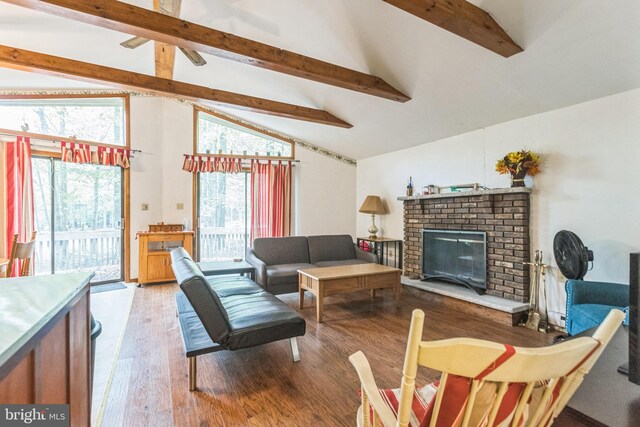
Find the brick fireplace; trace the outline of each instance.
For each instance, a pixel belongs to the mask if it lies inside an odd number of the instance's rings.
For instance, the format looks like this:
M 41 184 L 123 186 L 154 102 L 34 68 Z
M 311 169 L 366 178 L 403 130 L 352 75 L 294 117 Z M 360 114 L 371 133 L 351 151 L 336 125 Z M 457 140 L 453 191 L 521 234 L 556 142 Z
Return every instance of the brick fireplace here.
M 436 194 L 407 197 L 401 197 L 404 207 L 404 274 L 412 279 L 419 278 L 422 273 L 422 229 L 485 231 L 487 235 L 487 287 L 486 294 L 521 302 L 529 301 L 529 266 L 523 263 L 530 260 L 529 238 L 530 188 L 509 188 L 503 189 Z

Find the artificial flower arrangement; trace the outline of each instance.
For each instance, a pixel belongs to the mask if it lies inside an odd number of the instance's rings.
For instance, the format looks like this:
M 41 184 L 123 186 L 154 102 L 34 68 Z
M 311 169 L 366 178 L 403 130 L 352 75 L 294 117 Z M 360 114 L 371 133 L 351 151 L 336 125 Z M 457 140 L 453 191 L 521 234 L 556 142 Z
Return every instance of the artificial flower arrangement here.
M 499 159 L 496 165 L 496 171 L 502 174 L 510 174 L 512 181 L 511 187 L 524 187 L 524 177 L 527 175 L 534 176 L 540 172 L 540 156 L 529 150 L 523 149 L 515 152 L 510 152 L 501 159 Z

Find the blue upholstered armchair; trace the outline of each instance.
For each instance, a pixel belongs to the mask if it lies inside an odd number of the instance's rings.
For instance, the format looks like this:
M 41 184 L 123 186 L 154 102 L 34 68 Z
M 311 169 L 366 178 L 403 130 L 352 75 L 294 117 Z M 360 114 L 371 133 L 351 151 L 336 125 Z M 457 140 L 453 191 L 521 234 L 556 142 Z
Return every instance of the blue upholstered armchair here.
M 575 335 L 599 325 L 604 319 L 611 309 L 616 308 L 628 312 L 629 300 L 629 286 L 624 284 L 603 282 L 576 280 L 568 280 L 565 285 L 567 297 L 566 310 L 566 327 L 567 333 L 571 336 Z

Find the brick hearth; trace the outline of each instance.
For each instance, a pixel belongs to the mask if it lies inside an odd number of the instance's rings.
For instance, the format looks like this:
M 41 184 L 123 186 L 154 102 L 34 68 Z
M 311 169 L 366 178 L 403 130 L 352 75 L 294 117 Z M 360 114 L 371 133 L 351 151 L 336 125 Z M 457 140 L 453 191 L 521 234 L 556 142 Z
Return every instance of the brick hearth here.
M 411 278 L 418 278 L 422 272 L 422 229 L 463 230 L 485 231 L 487 235 L 487 294 L 523 302 L 529 301 L 529 266 L 523 263 L 530 260 L 529 236 L 530 188 L 511 188 L 491 190 L 440 194 L 398 198 L 404 202 L 404 274 Z

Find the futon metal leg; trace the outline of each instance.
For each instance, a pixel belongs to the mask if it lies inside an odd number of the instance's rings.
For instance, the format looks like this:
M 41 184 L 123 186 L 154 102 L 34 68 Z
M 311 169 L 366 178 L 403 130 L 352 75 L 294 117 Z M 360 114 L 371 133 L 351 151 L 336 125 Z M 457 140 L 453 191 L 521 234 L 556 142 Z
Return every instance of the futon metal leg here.
M 196 360 L 196 356 L 193 356 L 188 358 L 189 370 L 189 391 L 194 391 L 196 388 L 197 367 Z
M 294 338 L 290 338 L 290 343 L 292 352 L 293 360 L 294 362 L 298 362 L 300 360 L 300 356 L 297 343 L 297 337 L 292 337 Z

